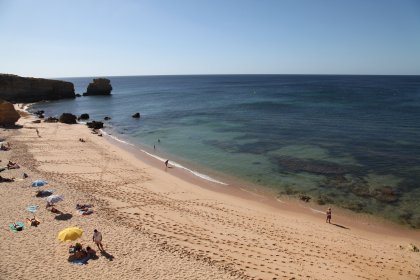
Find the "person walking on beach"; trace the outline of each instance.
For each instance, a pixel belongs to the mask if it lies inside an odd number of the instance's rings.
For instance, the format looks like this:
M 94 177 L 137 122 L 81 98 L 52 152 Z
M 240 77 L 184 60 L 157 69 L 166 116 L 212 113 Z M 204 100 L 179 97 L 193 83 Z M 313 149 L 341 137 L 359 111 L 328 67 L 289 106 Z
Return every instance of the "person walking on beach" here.
M 36 132 L 38 137 L 41 137 L 38 129 L 36 127 Z
M 95 243 L 100 251 L 104 251 L 102 243 L 102 234 L 96 229 L 95 229 L 93 234 L 93 238 L 92 238 L 94 243 Z
M 166 160 L 165 162 L 165 166 L 168 167 L 169 160 Z
M 331 222 L 332 213 L 331 208 L 328 208 L 326 212 L 326 221 L 327 223 L 331 223 Z

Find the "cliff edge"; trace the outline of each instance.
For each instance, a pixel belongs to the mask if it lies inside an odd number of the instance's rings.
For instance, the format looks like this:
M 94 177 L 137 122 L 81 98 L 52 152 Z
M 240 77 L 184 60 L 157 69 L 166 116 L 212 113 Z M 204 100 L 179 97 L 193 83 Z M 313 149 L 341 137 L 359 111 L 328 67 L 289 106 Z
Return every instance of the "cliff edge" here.
M 29 77 L 22 77 L 10 74 L 0 74 L 0 99 L 3 99 L 13 103 L 28 103 L 46 100 L 54 100 L 68 98 L 75 98 L 74 86 L 73 83 L 64 81 Z

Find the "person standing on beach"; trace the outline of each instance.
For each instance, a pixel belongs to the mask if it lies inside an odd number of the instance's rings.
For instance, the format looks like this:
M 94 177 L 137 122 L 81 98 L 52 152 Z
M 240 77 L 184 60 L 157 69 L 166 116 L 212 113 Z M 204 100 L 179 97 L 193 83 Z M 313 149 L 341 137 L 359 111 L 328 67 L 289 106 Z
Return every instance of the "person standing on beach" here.
M 39 131 L 36 127 L 36 132 L 38 137 L 41 137 L 39 133 Z
M 100 251 L 101 251 L 105 250 L 103 249 L 102 240 L 102 234 L 96 229 L 95 229 L 93 234 L 93 238 L 92 238 L 94 243 L 95 243 Z
M 331 222 L 332 213 L 331 208 L 328 208 L 326 212 L 326 221 L 327 223 L 331 223 Z
M 165 166 L 168 167 L 169 160 L 166 160 L 165 162 Z

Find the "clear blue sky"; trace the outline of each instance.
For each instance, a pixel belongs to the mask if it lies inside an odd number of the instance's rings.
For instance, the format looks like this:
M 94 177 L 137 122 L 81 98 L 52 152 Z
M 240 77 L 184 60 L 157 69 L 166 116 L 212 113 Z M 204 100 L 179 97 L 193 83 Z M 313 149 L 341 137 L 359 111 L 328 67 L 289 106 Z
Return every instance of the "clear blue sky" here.
M 0 73 L 12 73 L 24 76 L 47 77 L 101 76 L 116 75 L 195 74 L 260 74 L 264 73 L 285 74 L 420 74 L 420 0 L 272 0 L 162 0 L 138 1 L 122 0 L 118 1 L 70 0 L 0 0 Z

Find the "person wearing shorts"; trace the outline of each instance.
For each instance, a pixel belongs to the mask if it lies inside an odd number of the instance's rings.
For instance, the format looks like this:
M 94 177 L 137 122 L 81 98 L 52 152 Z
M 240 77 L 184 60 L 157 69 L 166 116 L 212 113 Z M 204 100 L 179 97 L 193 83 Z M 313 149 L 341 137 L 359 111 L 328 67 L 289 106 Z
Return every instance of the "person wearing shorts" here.
M 93 234 L 93 238 L 92 238 L 94 243 L 96 244 L 99 250 L 103 251 L 104 249 L 103 250 L 102 239 L 102 234 L 96 229 L 95 229 Z

